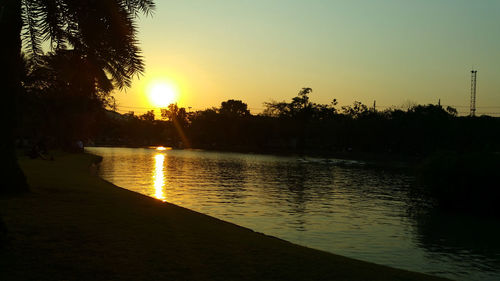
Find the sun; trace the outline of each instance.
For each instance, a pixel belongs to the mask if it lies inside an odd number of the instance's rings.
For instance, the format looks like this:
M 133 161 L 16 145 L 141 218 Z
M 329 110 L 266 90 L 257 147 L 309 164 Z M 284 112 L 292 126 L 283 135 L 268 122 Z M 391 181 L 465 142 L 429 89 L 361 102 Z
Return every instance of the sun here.
M 150 101 L 154 106 L 159 107 L 166 107 L 170 104 L 175 102 L 177 97 L 177 92 L 174 86 L 171 84 L 163 82 L 155 82 L 150 86 L 149 91 L 149 97 Z

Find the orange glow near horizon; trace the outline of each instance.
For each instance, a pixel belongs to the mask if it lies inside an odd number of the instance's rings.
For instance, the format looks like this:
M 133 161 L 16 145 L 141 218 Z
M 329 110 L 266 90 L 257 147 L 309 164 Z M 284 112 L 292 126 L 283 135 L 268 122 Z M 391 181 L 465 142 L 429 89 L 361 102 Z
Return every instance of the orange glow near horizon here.
M 358 101 L 370 106 L 375 99 L 379 110 L 401 106 L 408 101 L 423 104 L 436 103 L 440 98 L 443 104 L 462 108 L 461 113 L 466 113 L 469 106 L 470 67 L 474 64 L 478 69 L 480 96 L 477 107 L 500 106 L 500 84 L 498 63 L 500 59 L 500 36 L 496 36 L 500 1 L 458 1 L 455 5 L 437 4 L 432 1 L 414 1 L 409 5 L 393 1 L 318 1 L 299 1 L 293 0 L 284 5 L 279 1 L 230 1 L 198 1 L 194 11 L 192 1 L 158 1 L 153 16 L 142 16 L 137 19 L 138 41 L 146 68 L 142 76 L 134 76 L 131 88 L 116 91 L 117 104 L 121 113 L 132 111 L 139 115 L 154 109 L 158 117 L 158 109 L 170 102 L 160 94 L 159 102 L 151 101 L 149 89 L 159 81 L 174 85 L 177 97 L 170 101 L 193 111 L 216 107 L 228 99 L 241 100 L 247 104 L 253 115 L 265 110 L 264 102 L 277 101 L 290 101 L 302 87 L 312 87 L 311 102 L 328 105 L 334 98 L 338 100 L 338 108 Z M 469 34 L 474 34 L 474 43 L 459 44 Z M 421 17 L 422 11 L 432 11 L 425 17 Z M 470 15 L 469 20 L 464 20 L 463 15 Z
M 161 200 L 165 202 L 166 198 L 163 189 L 165 185 L 164 173 L 163 168 L 164 167 L 165 155 L 160 153 L 159 153 L 154 156 L 155 160 L 155 168 L 153 177 L 154 185 L 155 190 L 154 197 Z

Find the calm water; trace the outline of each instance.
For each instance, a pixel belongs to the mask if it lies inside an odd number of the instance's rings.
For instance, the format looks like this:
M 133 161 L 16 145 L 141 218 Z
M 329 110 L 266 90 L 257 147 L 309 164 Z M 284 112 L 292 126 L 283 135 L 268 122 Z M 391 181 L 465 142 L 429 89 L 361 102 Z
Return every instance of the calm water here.
M 103 156 L 104 160 L 100 166 L 100 175 L 105 179 L 119 186 L 185 207 L 302 245 L 350 257 L 400 268 L 448 277 L 459 280 L 500 280 L 500 227 L 498 221 L 443 214 L 426 207 L 410 189 L 414 178 L 404 174 L 364 168 L 355 162 L 349 162 L 339 166 L 335 161 L 245 154 L 182 150 L 167 150 L 119 148 L 86 148 L 89 152 Z

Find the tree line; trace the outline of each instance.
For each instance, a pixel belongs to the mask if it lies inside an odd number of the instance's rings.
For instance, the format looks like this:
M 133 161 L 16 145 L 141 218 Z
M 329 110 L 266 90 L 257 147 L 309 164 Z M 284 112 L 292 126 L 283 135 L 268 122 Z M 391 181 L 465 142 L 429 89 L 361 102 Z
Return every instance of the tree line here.
M 225 150 L 331 156 L 400 158 L 418 160 L 427 159 L 423 178 L 440 179 L 434 190 L 435 196 L 443 198 L 446 204 L 457 204 L 455 198 L 471 198 L 471 187 L 477 186 L 479 177 L 483 190 L 476 201 L 490 207 L 499 200 L 498 157 L 500 141 L 499 119 L 487 116 L 475 117 L 458 117 L 455 108 L 444 108 L 438 105 L 414 105 L 405 110 L 394 109 L 376 111 L 357 101 L 351 105 L 339 107 L 336 99 L 327 105 L 310 102 L 311 88 L 303 88 L 289 101 L 266 103 L 264 113 L 252 115 L 243 101 L 229 100 L 221 103 L 220 107 L 193 112 L 173 104 L 162 110 L 158 121 L 152 112 L 137 116 L 133 113 L 119 114 L 109 108 L 113 105 L 112 89 L 129 87 L 133 76 L 143 73 L 144 66 L 136 35 L 135 17 L 141 13 L 150 14 L 154 7 L 152 0 L 124 1 L 84 1 L 58 1 L 56 5 L 48 1 L 2 1 L 1 6 L 0 27 L 6 43 L 0 45 L 0 56 L 8 75 L 1 75 L 5 108 L 1 119 L 5 135 L 0 142 L 0 150 L 4 156 L 5 175 L 2 193 L 14 192 L 28 189 L 26 180 L 18 164 L 14 142 L 21 146 L 43 141 L 49 146 L 68 149 L 78 140 L 105 145 L 127 145 L 132 146 L 155 145 Z M 41 45 L 48 42 L 51 51 L 45 54 Z M 454 182 L 459 188 L 447 190 Z M 450 196 L 454 192 L 460 196 Z
M 252 114 L 244 101 L 232 99 L 222 102 L 220 106 L 191 112 L 187 109 L 174 104 L 162 109 L 158 117 L 153 110 L 137 116 L 134 112 L 121 114 L 112 109 L 114 102 L 111 93 L 113 84 L 92 67 L 84 56 L 74 51 L 65 50 L 47 54 L 34 63 L 29 59 L 24 59 L 24 73 L 21 79 L 23 87 L 18 103 L 23 109 L 16 118 L 19 122 L 16 132 L 18 144 L 45 142 L 47 146 L 69 149 L 79 140 L 89 145 L 124 146 L 168 146 L 176 148 L 195 148 L 213 150 L 322 156 L 327 157 L 359 158 L 369 160 L 402 160 L 420 164 L 419 177 L 430 189 L 430 194 L 444 205 L 459 208 L 472 205 L 475 210 L 487 208 L 487 212 L 500 211 L 495 207 L 500 195 L 496 170 L 500 167 L 500 119 L 488 116 L 472 117 L 458 116 L 455 108 L 431 104 L 410 106 L 405 110 L 397 109 L 377 110 L 355 100 L 351 105 L 339 106 L 336 98 L 327 104 L 313 103 L 310 98 L 313 94 L 312 88 L 303 88 L 287 101 L 265 103 L 263 113 Z M 451 184 L 457 188 L 448 189 Z
M 99 145 L 149 146 L 162 145 L 174 147 L 273 153 L 285 153 L 323 155 L 367 156 L 402 157 L 409 159 L 418 159 L 440 150 L 465 151 L 499 151 L 500 139 L 500 119 L 487 116 L 473 117 L 458 117 L 456 109 L 432 104 L 410 106 L 407 110 L 393 109 L 378 111 L 357 101 L 350 105 L 339 107 L 336 98 L 330 104 L 319 104 L 310 101 L 312 88 L 303 88 L 290 101 L 266 102 L 264 111 L 259 114 L 251 114 L 245 102 L 232 99 L 222 102 L 220 106 L 192 112 L 174 103 L 161 110 L 161 116 L 155 116 L 154 110 L 138 116 L 131 112 L 123 114 L 104 109 L 112 103 L 104 90 L 99 94 L 84 95 L 60 89 L 74 84 L 44 81 L 44 85 L 34 87 L 27 82 L 23 103 L 30 111 L 20 116 L 23 121 L 19 135 L 28 138 L 49 136 L 58 144 L 63 145 L 78 139 Z M 56 77 L 49 71 L 50 77 Z M 77 89 L 83 88 L 78 84 Z

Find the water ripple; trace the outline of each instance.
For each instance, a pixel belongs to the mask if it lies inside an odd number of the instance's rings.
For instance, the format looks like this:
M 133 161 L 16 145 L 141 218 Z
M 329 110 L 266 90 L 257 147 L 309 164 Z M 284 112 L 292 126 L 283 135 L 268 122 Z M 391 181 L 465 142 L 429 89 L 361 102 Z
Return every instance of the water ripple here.
M 415 211 L 412 203 L 418 201 L 410 187 L 414 179 L 408 175 L 364 168 L 358 162 L 259 155 L 180 150 L 158 151 L 151 149 L 107 148 L 88 148 L 89 151 L 104 157 L 100 167 L 100 176 L 119 186 L 161 199 L 198 211 L 271 235 L 310 247 L 381 264 L 463 280 L 500 280 L 500 246 L 498 241 L 500 227 L 497 221 L 471 219 L 438 213 L 431 210 Z

